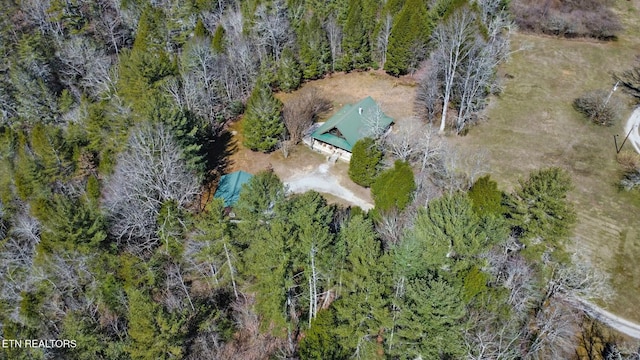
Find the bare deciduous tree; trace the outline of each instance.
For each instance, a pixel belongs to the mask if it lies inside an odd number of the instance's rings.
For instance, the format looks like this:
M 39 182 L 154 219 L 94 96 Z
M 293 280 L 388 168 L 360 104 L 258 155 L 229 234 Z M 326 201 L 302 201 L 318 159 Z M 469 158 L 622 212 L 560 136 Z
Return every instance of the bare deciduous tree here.
M 330 47 L 332 59 L 332 72 L 336 71 L 336 64 L 339 58 L 342 54 L 342 50 L 341 46 L 342 42 L 342 29 L 336 18 L 335 14 L 330 14 L 324 26 L 328 36 Z
M 432 35 L 432 40 L 435 46 L 432 56 L 433 61 L 439 68 L 442 73 L 443 83 L 443 102 L 439 132 L 443 134 L 446 124 L 447 114 L 453 91 L 455 78 L 460 67 L 469 55 L 471 50 L 470 44 L 475 36 L 480 36 L 476 32 L 475 21 L 473 13 L 469 11 L 456 11 L 436 27 Z
M 215 54 L 210 45 L 210 40 L 207 38 L 195 38 L 186 46 L 182 55 L 181 70 L 181 88 L 175 83 L 169 83 L 167 89 L 179 105 L 183 106 L 195 114 L 207 120 L 212 124 L 216 123 L 218 119 L 218 114 L 224 111 L 225 106 L 229 102 L 224 102 L 218 85 L 222 82 L 220 69 L 223 67 L 224 58 L 220 55 Z
M 111 62 L 110 58 L 89 41 L 80 37 L 73 37 L 68 40 L 61 43 L 58 55 L 61 65 L 58 70 L 62 82 L 72 91 L 74 96 L 79 99 L 85 93 L 96 98 L 112 89 L 115 89 L 115 82 L 110 71 L 111 66 Z
M 97 35 L 102 37 L 104 42 L 110 46 L 115 54 L 119 54 L 120 48 L 124 47 L 131 36 L 131 30 L 126 26 L 120 6 L 120 2 L 115 0 L 96 0 L 96 5 L 99 9 L 100 16 L 97 17 L 95 25 Z
M 244 26 L 245 21 L 240 10 L 238 8 L 227 11 L 220 21 L 225 30 L 226 44 L 226 61 L 220 63 L 219 73 L 223 83 L 224 91 L 229 101 L 242 100 L 250 93 L 258 73 L 259 58 L 255 56 L 256 50 L 249 39 L 247 38 Z
M 419 123 L 418 119 L 411 118 L 406 120 L 403 126 L 396 130 L 388 133 L 382 138 L 383 145 L 387 152 L 393 155 L 394 159 L 406 161 L 418 165 L 421 171 L 425 170 L 434 160 L 440 157 L 443 144 L 442 140 L 436 136 L 431 126 L 426 126 Z
M 387 13 L 385 17 L 381 20 L 380 29 L 378 33 L 377 42 L 377 51 L 379 55 L 380 59 L 380 68 L 384 68 L 389 40 L 391 33 L 393 22 L 393 17 L 391 14 Z
M 192 301 L 189 289 L 187 287 L 183 274 L 183 270 L 180 265 L 172 262 L 170 263 L 165 271 L 166 276 L 165 283 L 165 287 L 163 294 L 162 302 L 169 311 L 183 313 L 187 308 L 187 304 L 191 312 L 196 311 Z
M 578 329 L 582 315 L 582 313 L 560 299 L 553 299 L 556 300 L 543 307 L 536 309 L 532 318 L 531 322 L 524 327 L 523 334 L 524 349 L 523 350 L 524 359 L 563 359 L 570 358 L 574 351 L 575 334 Z
M 384 124 L 384 119 L 386 116 L 382 110 L 382 108 L 376 104 L 376 105 L 365 110 L 362 115 L 364 124 L 367 126 L 363 128 L 366 132 L 362 134 L 365 137 L 370 137 L 376 140 L 380 139 L 384 135 L 388 128 Z
M 401 212 L 394 208 L 390 211 L 380 214 L 380 218 L 376 221 L 375 226 L 377 233 L 380 237 L 386 249 L 391 248 L 399 243 L 405 234 L 405 229 L 411 227 L 412 221 L 415 217 L 412 212 L 413 208 L 406 209 L 405 211 Z
M 472 360 L 498 359 L 503 360 L 512 360 L 521 359 L 522 355 L 518 346 L 522 334 L 518 330 L 518 325 L 514 322 L 504 322 L 500 324 L 495 324 L 487 314 L 479 314 L 475 313 L 470 316 L 469 323 L 474 325 L 465 332 L 465 342 L 467 346 L 467 359 Z
M 264 60 L 266 56 L 272 56 L 275 61 L 279 61 L 281 52 L 294 40 L 287 15 L 287 7 L 283 0 L 277 0 L 272 2 L 270 8 L 265 4 L 260 4 L 256 10 L 253 28 L 257 42 L 260 58 Z
M 9 222 L 9 231 L 0 243 L 0 281 L 3 285 L 0 289 L 0 299 L 7 304 L 7 316 L 14 321 L 21 322 L 20 303 L 24 291 L 30 290 L 36 280 L 34 270 L 34 261 L 36 245 L 40 242 L 40 222 L 29 214 L 29 209 L 27 205 L 21 205 Z
M 309 129 L 318 115 L 328 110 L 331 105 L 329 101 L 320 96 L 316 88 L 305 88 L 299 92 L 296 96 L 284 104 L 283 113 L 283 120 L 288 132 L 290 141 L 295 145 L 302 140 L 305 131 Z
M 507 15 L 501 10 L 499 0 L 478 1 L 479 8 L 461 8 L 456 10 L 437 26 L 432 35 L 435 48 L 428 63 L 435 68 L 423 79 L 417 102 L 422 107 L 421 111 L 430 119 L 434 114 L 436 95 L 435 89 L 439 89 L 442 104 L 440 120 L 440 134 L 444 131 L 446 125 L 448 109 L 454 99 L 458 112 L 455 123 L 458 134 L 467 123 L 475 119 L 477 112 L 483 108 L 485 99 L 489 92 L 495 88 L 495 67 L 507 58 L 509 45 L 508 36 L 512 27 Z
M 136 128 L 129 140 L 128 148 L 119 158 L 114 173 L 106 183 L 103 203 L 108 213 L 111 233 L 120 241 L 124 241 L 131 251 L 140 252 L 150 249 L 157 244 L 156 223 L 162 204 L 167 201 L 174 201 L 178 207 L 184 208 L 194 199 L 198 192 L 199 178 L 188 170 L 181 151 L 168 131 L 161 125 L 147 125 Z

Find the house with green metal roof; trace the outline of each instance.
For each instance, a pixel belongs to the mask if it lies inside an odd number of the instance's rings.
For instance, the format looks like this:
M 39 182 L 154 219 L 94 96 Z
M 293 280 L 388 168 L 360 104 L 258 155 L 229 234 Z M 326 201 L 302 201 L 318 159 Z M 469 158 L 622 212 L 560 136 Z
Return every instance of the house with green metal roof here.
M 224 200 L 224 207 L 232 207 L 238 201 L 239 195 L 242 185 L 246 183 L 254 176 L 244 171 L 237 171 L 232 173 L 224 175 L 220 178 L 217 189 L 214 195 L 214 198 L 219 198 Z
M 311 140 L 311 148 L 317 150 L 325 152 L 342 158 L 346 160 L 350 160 L 352 148 L 357 141 L 365 137 L 375 137 L 385 132 L 393 122 L 393 119 L 384 114 L 377 103 L 370 96 L 354 104 L 347 104 L 329 119 L 312 132 L 310 136 Z

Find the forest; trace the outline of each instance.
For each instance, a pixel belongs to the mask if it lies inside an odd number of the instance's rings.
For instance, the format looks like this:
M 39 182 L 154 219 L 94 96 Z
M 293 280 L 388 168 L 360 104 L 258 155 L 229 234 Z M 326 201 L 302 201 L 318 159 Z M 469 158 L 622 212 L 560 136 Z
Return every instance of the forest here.
M 582 310 L 581 301 L 611 296 L 606 277 L 566 250 L 576 213 L 566 195 L 573 185 L 567 171 L 553 167 L 533 171 L 512 191 L 503 193 L 489 175 L 470 179 L 452 171 L 428 143 L 436 131 L 462 134 L 477 122 L 489 95 L 501 92 L 495 68 L 508 57 L 513 20 L 508 0 L 157 0 L 2 0 L 0 26 L 0 225 L 0 337 L 4 339 L 74 340 L 75 347 L 1 347 L 0 359 L 494 359 L 625 358 L 633 356 Z M 372 68 L 400 77 L 424 70 L 417 97 L 406 101 L 435 130 L 416 144 L 403 144 L 400 138 L 384 145 L 375 138 L 357 147 L 371 163 L 354 158 L 350 173 L 356 182 L 370 187 L 377 207 L 371 211 L 331 204 L 317 192 L 290 194 L 280 179 L 268 169 L 255 175 L 243 188 L 232 218 L 220 199 L 204 201 L 208 186 L 227 170 L 228 161 L 224 146 L 227 125 L 244 115 L 245 146 L 266 153 L 300 140 L 299 124 L 286 122 L 289 109 L 273 96 L 335 72 L 368 71 Z M 310 118 L 327 104 L 307 101 L 295 115 Z

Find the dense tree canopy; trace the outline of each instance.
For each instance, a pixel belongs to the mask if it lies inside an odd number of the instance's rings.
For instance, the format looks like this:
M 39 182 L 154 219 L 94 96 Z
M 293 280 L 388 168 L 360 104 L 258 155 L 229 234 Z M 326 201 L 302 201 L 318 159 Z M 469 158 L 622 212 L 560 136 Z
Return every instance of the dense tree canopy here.
M 414 200 L 414 173 L 444 172 L 442 153 L 428 133 L 392 148 L 394 157 L 406 159 L 377 175 L 378 168 L 387 161 L 371 139 L 357 143 L 349 173 L 360 185 L 371 186 L 376 208 L 372 213 L 331 203 L 316 191 L 292 195 L 273 171 L 258 172 L 245 184 L 233 208 L 209 196 L 219 174 L 227 171 L 225 127 L 244 112 L 241 139 L 253 150 L 268 152 L 287 139 L 275 90 L 294 91 L 305 80 L 316 79 L 334 71 L 358 71 L 380 66 L 395 76 L 416 70 L 438 45 L 433 34 L 459 8 L 474 9 L 462 49 L 472 49 L 474 62 L 463 62 L 452 74 L 450 102 L 458 111 L 461 126 L 472 118 L 492 84 L 493 64 L 505 44 L 504 1 L 336 0 L 176 1 L 3 1 L 0 22 L 0 236 L 0 334 L 3 339 L 75 339 L 76 348 L 3 348 L 0 357 L 10 359 L 261 359 L 568 358 L 578 322 L 574 295 L 587 293 L 588 288 L 567 260 L 536 256 L 562 249 L 575 216 L 566 196 L 571 184 L 567 173 L 556 168 L 533 172 L 512 194 L 502 194 L 488 177 L 476 181 L 469 194 L 423 180 L 418 183 L 421 197 Z M 301 132 L 328 103 L 310 96 L 307 104 L 313 111 L 288 111 L 289 140 L 300 140 Z M 442 101 L 443 69 L 433 72 L 432 101 Z M 393 214 L 403 217 L 403 221 L 381 221 Z M 295 125 L 289 120 L 297 114 L 306 116 Z

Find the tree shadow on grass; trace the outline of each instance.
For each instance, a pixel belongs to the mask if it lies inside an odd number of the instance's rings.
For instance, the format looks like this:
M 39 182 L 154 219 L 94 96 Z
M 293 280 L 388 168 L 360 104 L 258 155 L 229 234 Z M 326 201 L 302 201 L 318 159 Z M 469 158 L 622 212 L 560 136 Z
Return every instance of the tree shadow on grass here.
M 210 138 L 203 147 L 203 150 L 206 168 L 203 190 L 201 193 L 201 209 L 203 209 L 213 196 L 221 175 L 226 173 L 233 163 L 230 156 L 238 150 L 237 142 L 230 131 L 223 129 L 215 135 Z

